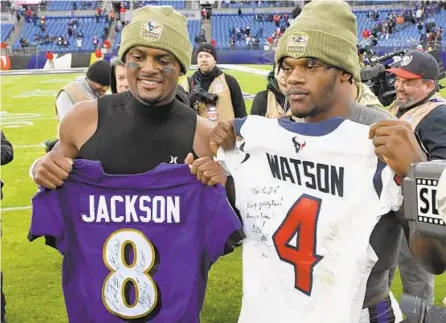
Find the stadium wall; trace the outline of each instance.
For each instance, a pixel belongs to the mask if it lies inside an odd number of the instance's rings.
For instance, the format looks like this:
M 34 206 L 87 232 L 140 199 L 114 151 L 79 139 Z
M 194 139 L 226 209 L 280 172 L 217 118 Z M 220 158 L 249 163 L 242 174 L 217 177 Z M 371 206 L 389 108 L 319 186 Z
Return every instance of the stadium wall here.
M 218 52 L 218 64 L 257 64 L 264 65 L 273 64 L 275 51 L 251 50 L 223 50 Z M 0 70 L 13 70 L 36 69 L 51 69 L 44 53 L 40 53 L 35 55 L 21 56 L 0 56 Z M 89 66 L 97 60 L 94 54 L 90 53 L 75 53 L 73 54 L 54 54 L 54 64 L 56 69 L 84 68 Z M 440 52 L 440 56 L 444 66 L 446 66 L 446 52 Z M 117 54 L 109 53 L 104 55 L 104 59 L 108 61 Z M 379 55 L 383 55 L 390 52 L 382 49 L 378 51 Z M 192 64 L 196 64 L 195 54 L 193 56 Z

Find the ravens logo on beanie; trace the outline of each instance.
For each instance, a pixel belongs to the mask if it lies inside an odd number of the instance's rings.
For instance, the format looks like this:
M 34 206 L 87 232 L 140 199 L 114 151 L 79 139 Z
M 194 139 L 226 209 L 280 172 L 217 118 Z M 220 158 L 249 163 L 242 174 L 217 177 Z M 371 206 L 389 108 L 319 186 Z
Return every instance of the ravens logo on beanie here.
M 327 64 L 331 65 L 351 74 L 355 80 L 360 82 L 360 71 L 356 45 L 357 33 L 356 17 L 352 12 L 350 5 L 346 2 L 342 0 L 313 0 L 304 6 L 303 10 L 279 40 L 275 57 L 275 63 L 279 62 L 282 58 L 287 57 L 299 58 L 302 57 L 310 57 L 318 59 Z

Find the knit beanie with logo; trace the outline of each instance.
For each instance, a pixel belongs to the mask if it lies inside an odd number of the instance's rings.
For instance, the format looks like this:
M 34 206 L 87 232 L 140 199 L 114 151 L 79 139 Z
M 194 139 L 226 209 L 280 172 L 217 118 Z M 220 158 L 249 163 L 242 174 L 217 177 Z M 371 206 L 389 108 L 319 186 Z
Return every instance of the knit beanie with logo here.
M 275 57 L 275 62 L 277 63 L 286 57 L 301 58 L 312 57 L 320 60 L 327 64 L 331 65 L 351 74 L 356 81 L 360 81 L 360 71 L 359 67 L 356 43 L 357 37 L 357 29 L 356 18 L 351 9 L 348 3 L 342 0 L 313 0 L 305 6 L 300 14 L 279 40 Z
M 212 44 L 208 43 L 202 43 L 198 48 L 196 52 L 197 55 L 197 57 L 200 52 L 204 52 L 208 53 L 214 57 L 215 61 L 217 61 L 217 53 L 215 48 Z
M 181 66 L 181 72 L 186 73 L 191 63 L 191 59 L 193 47 L 189 39 L 186 17 L 177 11 L 171 6 L 151 6 L 149 5 L 134 11 L 132 21 L 123 28 L 121 35 L 121 43 L 119 51 L 119 57 L 125 62 L 125 55 L 130 48 L 137 46 L 143 46 L 165 50 L 173 54 L 178 60 Z

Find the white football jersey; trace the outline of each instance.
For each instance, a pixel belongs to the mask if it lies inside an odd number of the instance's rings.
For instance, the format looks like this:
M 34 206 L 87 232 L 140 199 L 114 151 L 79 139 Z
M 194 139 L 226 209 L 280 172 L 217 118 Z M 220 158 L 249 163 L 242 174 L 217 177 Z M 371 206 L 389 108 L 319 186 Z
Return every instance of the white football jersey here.
M 364 299 L 367 279 L 378 258 L 369 243 L 371 232 L 381 216 L 400 207 L 402 202 L 401 190 L 395 180 L 395 174 L 376 157 L 373 144 L 368 138 L 369 127 L 345 119 L 337 118 L 318 123 L 295 123 L 287 120 L 271 119 L 255 116 L 235 120 L 236 134 L 244 138 L 236 143 L 238 148 L 224 152 L 220 149 L 217 157 L 234 178 L 236 194 L 236 204 L 242 215 L 246 238 L 243 245 L 243 298 L 239 323 L 288 323 L 358 323 Z

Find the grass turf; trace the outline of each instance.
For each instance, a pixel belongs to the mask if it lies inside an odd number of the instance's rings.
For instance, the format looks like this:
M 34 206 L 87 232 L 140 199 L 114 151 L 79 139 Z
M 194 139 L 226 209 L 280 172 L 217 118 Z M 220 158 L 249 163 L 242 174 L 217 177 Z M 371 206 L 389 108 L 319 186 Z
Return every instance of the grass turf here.
M 9 323 L 61 323 L 67 321 L 61 286 L 61 257 L 57 251 L 45 246 L 43 239 L 30 243 L 26 239 L 30 221 L 31 209 L 8 210 L 7 208 L 28 207 L 31 199 L 36 191 L 36 187 L 28 176 L 28 168 L 36 158 L 44 154 L 44 148 L 37 146 L 46 139 L 55 137 L 57 122 L 54 116 L 54 100 L 58 89 L 78 75 L 72 74 L 60 75 L 1 76 L 2 129 L 15 148 L 14 162 L 2 167 L 2 179 L 5 183 L 2 205 L 2 270 L 4 274 L 4 290 L 7 302 L 7 318 Z M 204 308 L 202 314 L 202 323 L 230 323 L 237 322 L 241 301 L 241 252 L 240 247 L 236 252 L 220 259 L 211 270 Z M 234 71 L 225 71 L 237 78 L 244 92 L 253 94 L 265 89 L 266 77 Z M 438 305 L 446 295 L 446 277 L 436 277 L 435 296 Z M 397 274 L 392 288 L 397 298 L 401 295 L 401 284 Z M 270 70 L 271 66 L 261 65 L 254 67 Z M 247 101 L 247 106 L 250 110 L 251 101 Z

